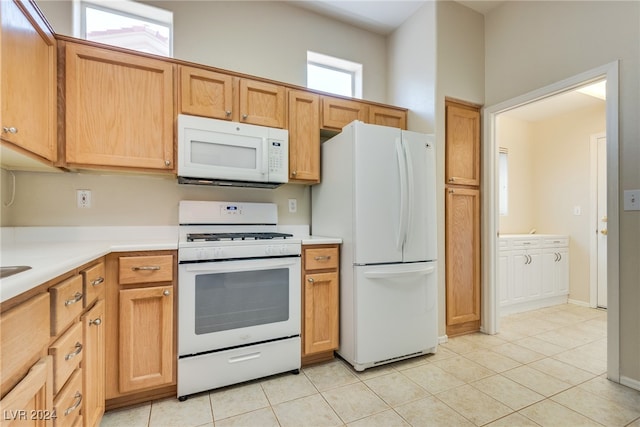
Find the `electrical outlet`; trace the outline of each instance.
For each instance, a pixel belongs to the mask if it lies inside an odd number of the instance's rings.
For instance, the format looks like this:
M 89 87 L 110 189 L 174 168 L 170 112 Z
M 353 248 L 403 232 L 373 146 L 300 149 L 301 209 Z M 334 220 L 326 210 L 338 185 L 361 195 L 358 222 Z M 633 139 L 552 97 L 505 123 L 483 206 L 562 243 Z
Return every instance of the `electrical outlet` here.
M 288 207 L 289 213 L 296 213 L 297 211 L 297 199 L 288 199 Z
M 90 208 L 91 206 L 91 190 L 77 190 L 77 207 L 80 208 Z

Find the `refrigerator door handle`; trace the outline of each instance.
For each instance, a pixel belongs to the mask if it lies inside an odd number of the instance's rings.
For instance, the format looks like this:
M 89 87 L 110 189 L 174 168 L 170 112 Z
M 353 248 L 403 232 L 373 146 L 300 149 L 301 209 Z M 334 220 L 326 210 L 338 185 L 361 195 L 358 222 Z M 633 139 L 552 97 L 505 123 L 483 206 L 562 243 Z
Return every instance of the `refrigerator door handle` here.
M 406 167 L 407 185 L 407 205 L 405 217 L 405 224 L 406 222 L 404 237 L 404 241 L 406 241 L 408 237 L 409 230 L 411 227 L 411 214 L 414 210 L 414 182 L 415 178 L 414 174 L 413 165 L 409 155 L 409 151 L 407 147 L 406 139 L 402 139 L 402 143 Z
M 385 270 L 364 272 L 364 277 L 371 279 L 382 279 L 400 277 L 415 276 L 419 276 L 431 274 L 435 271 L 435 266 L 430 266 L 428 267 L 423 267 L 416 269 L 410 269 L 402 271 L 391 271 Z
M 407 169 L 406 158 L 401 139 L 397 138 L 395 142 L 396 153 L 400 178 L 400 219 L 397 237 L 396 246 L 398 250 L 402 250 L 406 237 L 407 223 L 406 219 L 407 215 L 407 201 L 408 197 L 407 192 Z

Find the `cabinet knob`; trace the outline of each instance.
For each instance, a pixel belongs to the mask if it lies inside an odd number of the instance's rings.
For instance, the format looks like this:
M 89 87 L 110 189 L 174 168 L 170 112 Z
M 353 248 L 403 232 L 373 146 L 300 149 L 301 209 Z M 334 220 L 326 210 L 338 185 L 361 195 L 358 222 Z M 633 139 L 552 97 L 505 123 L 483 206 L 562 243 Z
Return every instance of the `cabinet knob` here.
M 102 322 L 101 319 L 102 318 L 98 318 L 91 320 L 90 318 L 89 323 L 90 326 L 94 325 L 96 326 L 100 326 Z
M 455 178 L 451 177 L 453 178 L 449 178 L 448 181 L 449 182 L 453 183 L 454 181 L 455 183 Z
M 248 115 L 247 114 L 243 114 L 242 117 L 245 121 L 248 117 Z
M 608 234 L 608 230 L 605 228 L 606 229 L 603 229 L 599 232 L 603 235 L 607 235 Z
M 228 110 L 226 112 L 225 110 L 225 115 L 228 117 L 230 117 L 232 113 L 232 111 Z
M 292 171 L 291 175 L 292 173 L 292 176 L 296 177 L 295 176 L 297 175 L 297 171 Z
M 18 129 L 14 127 L 2 127 L 3 133 L 9 133 L 14 134 L 18 133 Z
M 164 290 L 163 293 L 164 296 L 169 296 L 171 294 L 169 290 Z
M 171 165 L 171 161 L 169 160 L 165 160 L 165 164 L 166 166 L 170 166 Z
M 314 283 L 314 279 L 310 277 L 309 279 L 308 277 L 308 282 L 313 283 Z

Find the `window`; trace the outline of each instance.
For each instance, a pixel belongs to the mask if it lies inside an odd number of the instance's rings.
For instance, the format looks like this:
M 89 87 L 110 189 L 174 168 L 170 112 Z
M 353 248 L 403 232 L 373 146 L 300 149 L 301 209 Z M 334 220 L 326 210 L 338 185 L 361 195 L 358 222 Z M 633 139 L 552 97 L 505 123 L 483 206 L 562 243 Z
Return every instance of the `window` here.
M 163 56 L 172 56 L 173 18 L 173 12 L 128 0 L 82 0 L 76 3 L 76 36 L 93 41 Z
M 309 51 L 307 53 L 307 88 L 313 89 L 349 97 L 362 98 L 362 64 L 357 63 Z
M 498 166 L 499 174 L 498 180 L 499 190 L 499 215 L 504 216 L 508 215 L 508 149 L 500 147 L 499 150 L 499 162 Z

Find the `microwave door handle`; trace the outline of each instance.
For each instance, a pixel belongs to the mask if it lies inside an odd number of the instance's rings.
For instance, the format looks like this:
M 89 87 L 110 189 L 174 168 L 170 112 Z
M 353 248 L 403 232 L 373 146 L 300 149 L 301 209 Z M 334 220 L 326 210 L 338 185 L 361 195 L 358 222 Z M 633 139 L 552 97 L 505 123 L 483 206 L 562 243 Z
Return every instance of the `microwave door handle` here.
M 260 171 L 259 171 L 261 175 L 266 177 L 268 174 L 269 152 L 269 143 L 268 138 L 262 138 L 262 154 L 260 157 L 262 162 Z

